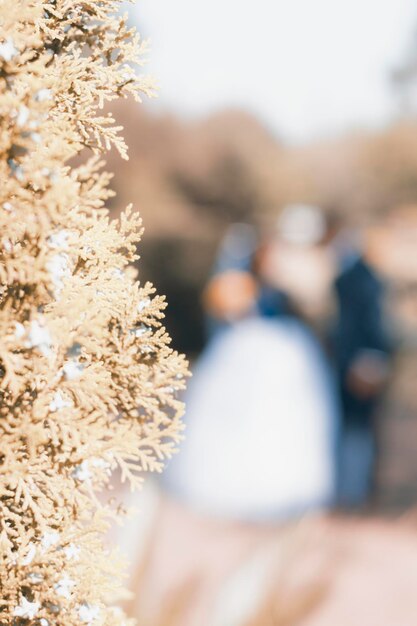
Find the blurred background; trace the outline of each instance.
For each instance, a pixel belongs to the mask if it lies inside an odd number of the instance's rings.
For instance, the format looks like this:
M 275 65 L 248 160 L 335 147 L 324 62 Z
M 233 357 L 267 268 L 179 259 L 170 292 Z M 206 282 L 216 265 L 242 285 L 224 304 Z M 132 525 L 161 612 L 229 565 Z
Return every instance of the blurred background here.
M 126 535 L 140 554 L 133 576 L 136 586 L 157 599 L 162 593 L 155 583 L 157 569 L 180 571 L 184 551 L 163 560 L 150 554 L 146 520 L 155 519 L 152 544 L 167 545 L 197 536 L 186 550 L 198 553 L 202 545 L 211 546 L 210 554 L 235 554 L 223 563 L 246 563 L 242 555 L 259 555 L 230 591 L 224 616 L 210 613 L 227 585 L 210 586 L 192 617 L 178 617 L 182 626 L 255 624 L 410 625 L 417 617 L 417 604 L 408 585 L 417 570 L 417 535 L 413 512 L 417 499 L 417 8 L 413 0 L 287 1 L 175 0 L 139 0 L 135 6 L 126 5 L 131 21 L 152 44 L 147 71 L 155 75 L 160 86 L 159 99 L 139 105 L 127 100 L 112 107 L 128 141 L 130 159 L 126 164 L 113 152 L 107 166 L 114 172 L 112 210 L 115 217 L 131 201 L 143 217 L 145 228 L 139 267 L 141 280 L 150 280 L 167 299 L 166 323 L 174 348 L 187 354 L 193 365 L 204 363 L 193 387 L 188 420 L 201 421 L 197 398 L 205 366 L 207 381 L 234 349 L 219 348 L 218 326 L 233 327 L 250 318 L 295 320 L 314 338 L 339 393 L 347 368 L 338 362 L 337 334 L 358 341 L 365 356 L 349 370 L 349 377 L 374 401 L 360 424 L 372 433 L 372 481 L 361 501 L 344 507 L 338 499 L 328 515 L 317 518 L 317 506 L 311 524 L 300 514 L 292 524 L 280 512 L 260 528 L 246 515 L 223 515 L 228 530 L 219 527 L 222 514 L 202 515 L 212 504 L 175 497 L 187 490 L 180 475 L 191 469 L 168 469 L 166 491 L 172 500 L 161 505 L 160 486 L 151 486 L 139 504 L 144 520 Z M 280 592 L 273 600 L 269 590 L 255 611 L 250 605 L 242 618 L 243 597 L 261 597 L 257 584 L 268 567 L 253 546 L 279 545 L 273 571 L 285 551 L 285 572 L 301 561 L 294 586 L 281 571 L 275 575 Z M 182 586 L 162 581 L 172 595 L 163 617 L 142 619 L 144 624 L 173 624 L 198 586 L 190 567 Z M 369 279 L 354 285 L 350 293 L 339 278 L 361 260 Z M 330 601 L 329 582 L 345 553 L 354 551 L 358 560 L 341 566 L 340 594 Z M 405 597 L 376 617 L 380 594 L 373 598 L 375 587 L 389 595 L 400 587 Z M 335 401 L 341 405 L 334 429 L 342 433 L 347 422 L 344 391 Z M 370 337 L 358 338 L 352 328 L 361 325 L 369 305 Z M 285 296 L 286 309 L 265 303 L 264 291 Z M 218 562 L 209 564 L 203 576 L 226 580 L 225 574 Z M 215 445 L 223 435 L 214 424 L 205 441 Z M 362 441 L 353 451 L 353 468 L 363 460 Z M 400 579 L 389 578 L 392 560 L 399 559 Z M 246 302 L 236 310 L 227 300 L 231 292 Z M 182 461 L 192 458 L 193 434 Z M 277 344 L 276 386 L 280 382 L 279 348 Z M 245 330 L 240 362 L 245 362 L 244 342 L 252 331 Z M 243 454 L 236 452 L 236 463 L 245 463 Z M 273 365 L 273 355 L 258 356 Z M 336 545 L 329 559 L 326 546 Z M 216 339 L 218 353 L 209 348 Z M 230 273 L 223 284 L 216 279 Z

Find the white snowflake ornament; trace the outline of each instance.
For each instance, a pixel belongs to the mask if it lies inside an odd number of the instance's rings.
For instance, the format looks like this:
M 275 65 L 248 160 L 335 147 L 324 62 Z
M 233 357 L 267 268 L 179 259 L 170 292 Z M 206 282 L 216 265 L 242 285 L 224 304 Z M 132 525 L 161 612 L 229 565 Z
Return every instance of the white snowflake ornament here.
M 67 599 L 69 599 L 71 595 L 72 590 L 75 584 L 73 580 L 67 576 L 65 576 L 57 582 L 54 586 L 55 590 L 56 590 L 57 594 Z
M 97 606 L 84 603 L 79 607 L 78 611 L 79 617 L 81 622 L 85 623 L 90 624 L 98 618 L 100 614 L 100 610 Z
M 52 99 L 52 93 L 50 89 L 44 88 L 38 91 L 35 95 L 35 100 L 39 102 L 43 102 Z
M 15 330 L 14 334 L 16 339 L 20 339 L 24 337 L 26 333 L 26 332 L 25 328 L 23 324 L 19 322 L 15 322 Z
M 83 365 L 73 360 L 70 360 L 65 362 L 62 368 L 64 376 L 67 380 L 75 380 L 81 376 L 83 369 Z
M 52 341 L 49 331 L 44 325 L 37 320 L 33 320 L 30 325 L 28 336 L 27 346 L 33 348 L 38 348 L 41 353 L 45 356 L 49 356 L 51 351 Z
M 51 412 L 56 412 L 64 408 L 68 408 L 73 406 L 73 402 L 70 400 L 63 397 L 60 391 L 57 391 L 54 395 L 54 396 L 49 405 L 49 408 Z
M 138 312 L 140 313 L 145 309 L 151 304 L 151 300 L 149 298 L 145 298 L 138 303 L 137 308 Z
M 64 279 L 71 277 L 70 260 L 67 254 L 63 253 L 58 253 L 51 257 L 46 264 L 46 268 L 48 271 L 55 289 L 55 297 L 59 299 L 59 297 L 64 285 Z
M 41 543 L 42 547 L 45 551 L 52 547 L 58 543 L 60 539 L 60 534 L 54 531 L 53 531 L 51 532 L 45 532 L 41 540 Z
M 29 109 L 25 106 L 22 105 L 19 109 L 18 114 L 16 120 L 16 125 L 20 127 L 25 125 L 28 120 L 29 116 Z
M 67 559 L 69 561 L 73 560 L 75 562 L 79 560 L 79 555 L 81 551 L 81 549 L 77 546 L 72 543 L 70 544 L 64 548 L 64 552 Z
M 21 600 L 19 605 L 14 608 L 13 615 L 17 617 L 21 617 L 25 619 L 34 619 L 40 607 L 40 602 L 30 602 L 25 596 L 21 596 Z
M 36 554 L 36 548 L 34 544 L 30 542 L 28 545 L 28 550 L 26 555 L 22 560 L 22 564 L 25 565 L 29 565 L 33 560 Z
M 57 249 L 64 249 L 64 250 L 68 248 L 68 240 L 70 236 L 71 232 L 65 229 L 61 229 L 61 230 L 55 233 L 51 234 L 48 240 L 48 245 L 49 243 L 50 248 Z
M 81 464 L 74 469 L 71 475 L 77 480 L 81 482 L 85 482 L 91 480 L 92 476 L 92 474 L 89 467 L 88 460 L 84 460 Z
M 0 44 L 0 58 L 1 58 L 6 61 L 10 61 L 13 57 L 17 55 L 18 52 L 14 45 L 12 38 L 8 38 L 4 43 Z

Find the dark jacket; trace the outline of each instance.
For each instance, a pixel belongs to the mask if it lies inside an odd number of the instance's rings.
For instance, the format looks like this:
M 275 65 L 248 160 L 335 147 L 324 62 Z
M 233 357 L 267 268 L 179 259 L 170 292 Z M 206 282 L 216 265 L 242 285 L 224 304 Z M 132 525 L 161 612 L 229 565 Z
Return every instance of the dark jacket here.
M 355 360 L 363 351 L 375 351 L 389 359 L 391 348 L 389 337 L 386 329 L 383 311 L 384 307 L 385 289 L 383 282 L 363 258 L 358 257 L 352 264 L 339 275 L 335 282 L 335 290 L 338 307 L 338 315 L 335 332 L 334 355 L 340 383 L 342 404 L 345 424 L 356 424 L 366 426 L 371 420 L 375 405 L 379 398 L 380 393 L 365 399 L 357 396 L 347 387 L 347 375 Z

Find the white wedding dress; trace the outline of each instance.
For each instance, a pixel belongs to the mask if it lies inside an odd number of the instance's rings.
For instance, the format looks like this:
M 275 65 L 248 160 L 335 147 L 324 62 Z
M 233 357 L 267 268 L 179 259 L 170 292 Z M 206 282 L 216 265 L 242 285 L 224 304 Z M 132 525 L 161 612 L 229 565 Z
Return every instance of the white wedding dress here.
M 179 453 L 170 463 L 163 479 L 166 488 L 195 509 L 216 516 L 255 521 L 279 519 L 302 513 L 310 509 L 325 506 L 332 499 L 334 486 L 334 443 L 338 416 L 328 374 L 317 343 L 300 322 L 288 319 L 249 318 L 236 324 L 216 337 L 197 363 L 186 397 L 186 436 Z

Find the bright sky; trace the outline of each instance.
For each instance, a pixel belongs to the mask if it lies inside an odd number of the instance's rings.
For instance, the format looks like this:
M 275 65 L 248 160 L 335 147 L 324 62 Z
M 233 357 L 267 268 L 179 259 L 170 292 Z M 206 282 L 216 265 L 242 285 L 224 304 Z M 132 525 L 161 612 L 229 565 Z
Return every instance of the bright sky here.
M 376 125 L 386 122 L 393 110 L 393 97 L 388 81 L 388 73 L 402 58 L 417 27 L 417 0 L 255 0 L 137 0 L 136 12 L 141 33 L 153 40 L 150 71 L 157 77 L 161 88 L 158 107 L 187 116 L 203 115 L 225 107 L 242 107 L 255 113 L 279 135 L 290 140 L 299 141 L 360 126 Z

